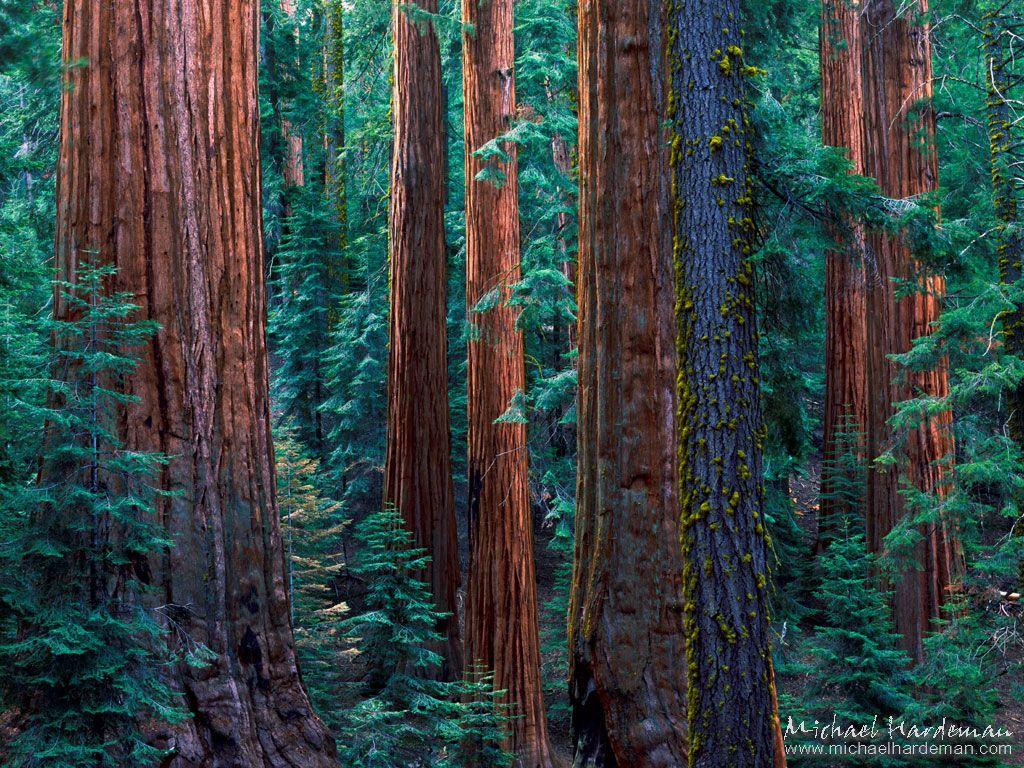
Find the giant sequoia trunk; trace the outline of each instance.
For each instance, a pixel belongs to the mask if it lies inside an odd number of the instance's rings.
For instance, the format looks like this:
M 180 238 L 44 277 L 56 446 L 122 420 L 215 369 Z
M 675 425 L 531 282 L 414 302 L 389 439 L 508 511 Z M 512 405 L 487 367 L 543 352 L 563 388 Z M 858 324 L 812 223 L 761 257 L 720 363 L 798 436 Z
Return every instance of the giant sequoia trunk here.
M 505 691 L 512 716 L 509 742 L 522 768 L 547 768 L 551 766 L 541 686 L 536 587 L 525 424 L 511 406 L 525 391 L 524 337 L 516 327 L 518 311 L 508 305 L 512 287 L 520 278 L 520 247 L 516 147 L 506 143 L 507 160 L 482 158 L 473 153 L 509 130 L 515 111 L 513 0 L 463 0 L 463 20 L 469 26 L 464 37 L 464 63 L 467 301 L 473 327 L 468 347 L 468 443 L 470 559 L 466 609 L 466 661 L 493 672 L 495 689 Z M 497 421 L 508 411 L 512 417 Z
M 923 423 L 904 435 L 896 434 L 888 422 L 898 402 L 921 394 L 939 399 L 949 394 L 945 361 L 929 371 L 915 372 L 900 368 L 889 356 L 909 351 L 914 339 L 928 334 L 939 315 L 944 286 L 943 278 L 922 273 L 904 238 L 873 231 L 868 238 L 869 254 L 877 274 L 870 280 L 868 324 L 868 374 L 872 395 L 869 414 L 868 447 L 871 458 L 891 450 L 901 457 L 902 472 L 872 464 L 868 479 L 867 538 L 871 551 L 884 550 L 886 536 L 910 512 L 899 489 L 906 481 L 924 493 L 942 497 L 949 481 L 946 463 L 952 456 L 951 413 L 922 417 Z M 894 0 L 867 0 L 863 17 L 863 74 L 865 125 L 865 168 L 889 198 L 907 198 L 932 191 L 937 187 L 937 161 L 934 149 L 934 116 L 931 110 L 932 78 L 928 28 L 917 15 L 927 10 L 925 0 L 919 0 L 898 12 Z M 939 617 L 959 568 L 960 554 L 951 524 L 941 518 L 920 527 L 923 538 L 912 553 L 912 561 L 895 587 L 895 620 L 903 648 L 915 659 L 923 658 L 922 640 L 933 618 Z M 897 298 L 894 280 L 917 281 L 920 291 Z
M 281 131 L 285 144 L 285 154 L 283 168 L 283 179 L 285 191 L 285 216 L 290 213 L 289 191 L 304 186 L 305 177 L 302 134 L 295 130 L 288 118 L 282 118 L 281 125 Z M 295 25 L 295 0 L 280 0 L 280 6 L 295 39 L 298 40 L 298 31 Z
M 429 573 L 419 575 L 431 586 L 437 608 L 451 615 L 440 629 L 445 637 L 443 677 L 454 679 L 462 673 L 462 650 L 456 604 L 460 575 L 450 458 L 446 318 L 446 267 L 444 221 L 445 164 L 439 47 L 434 27 L 413 22 L 398 3 L 393 8 L 394 67 L 392 105 L 395 136 L 392 160 L 389 237 L 391 289 L 387 435 L 384 502 L 398 509 L 413 535 L 416 546 L 426 549 L 431 558 Z M 420 5 L 426 12 L 437 12 L 436 0 Z
M 679 0 L 670 15 L 669 41 L 671 150 L 678 330 L 678 412 L 680 499 L 684 564 L 683 591 L 689 692 L 690 766 L 751 768 L 784 764 L 776 711 L 769 634 L 769 571 L 763 503 L 761 445 L 763 438 L 759 390 L 754 272 L 749 257 L 753 244 L 752 194 L 748 176 L 750 130 L 747 115 L 741 0 Z
M 160 499 L 157 516 L 175 547 L 141 570 L 153 587 L 152 600 L 172 622 L 171 643 L 190 649 L 201 642 L 217 654 L 208 668 L 175 667 L 171 674 L 194 718 L 155 736 L 160 745 L 175 750 L 164 764 L 173 768 L 304 768 L 333 765 L 333 742 L 311 710 L 299 678 L 291 633 L 275 487 L 269 416 L 261 230 L 256 79 L 258 10 L 253 0 L 162 3 L 67 0 L 64 17 L 64 53 L 68 82 L 62 105 L 56 256 L 59 277 L 73 282 L 82 261 L 116 265 L 118 290 L 132 292 L 143 316 L 162 325 L 127 387 L 139 399 L 127 406 L 124 427 L 126 448 L 171 456 L 160 482 L 176 496 Z M 54 310 L 59 318 L 72 310 L 59 300 Z
M 574 569 L 569 622 L 570 684 L 576 768 L 673 768 L 686 765 L 686 687 L 683 675 L 682 573 L 675 471 L 674 397 L 675 365 L 671 249 L 666 152 L 663 139 L 663 75 L 660 56 L 660 4 L 649 0 L 584 0 L 579 8 L 580 122 L 579 387 L 578 405 L 579 455 Z
M 839 516 L 859 514 L 861 473 L 855 467 L 865 461 L 864 444 L 868 407 L 866 368 L 867 344 L 866 284 L 863 257 L 863 230 L 846 217 L 833 219 L 831 227 L 837 247 L 826 255 L 825 296 L 826 329 L 823 467 L 816 550 L 821 552 L 835 532 Z M 863 174 L 863 106 L 861 96 L 861 33 L 859 8 L 845 0 L 823 0 L 820 38 L 821 98 L 823 140 L 826 145 L 843 148 L 847 151 L 854 173 Z M 851 471 L 857 474 L 853 477 L 843 477 Z

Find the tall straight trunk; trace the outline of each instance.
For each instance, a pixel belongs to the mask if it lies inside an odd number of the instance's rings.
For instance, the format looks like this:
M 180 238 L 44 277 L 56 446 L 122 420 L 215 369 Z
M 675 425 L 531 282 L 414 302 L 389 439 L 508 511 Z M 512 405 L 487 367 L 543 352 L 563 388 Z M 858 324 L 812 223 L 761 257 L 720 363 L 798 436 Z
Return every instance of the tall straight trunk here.
M 393 505 L 402 515 L 418 547 L 426 549 L 431 558 L 428 573 L 418 575 L 431 586 L 437 608 L 449 615 L 440 628 L 444 638 L 442 677 L 456 680 L 462 673 L 462 646 L 456 602 L 460 573 L 450 456 L 446 314 L 446 269 L 444 209 L 446 173 L 441 88 L 441 67 L 438 40 L 432 24 L 416 24 L 396 2 L 392 10 L 394 57 L 392 101 L 394 140 L 392 159 L 389 235 L 391 296 L 387 434 L 384 492 L 384 505 Z M 428 0 L 418 6 L 428 12 L 437 13 L 437 0 Z
M 169 672 L 194 717 L 154 735 L 157 744 L 175 750 L 164 764 L 173 768 L 326 767 L 334 764 L 332 740 L 311 710 L 299 677 L 290 625 L 270 433 L 262 250 L 257 88 L 258 8 L 253 0 L 162 3 L 67 0 L 64 13 L 64 59 L 68 80 L 62 104 L 56 251 L 58 276 L 72 282 L 84 260 L 117 266 L 116 289 L 132 293 L 143 317 L 161 324 L 127 387 L 138 400 L 125 406 L 125 447 L 171 457 L 159 480 L 174 496 L 161 498 L 156 515 L 175 547 L 149 562 L 150 600 L 172 623 L 169 640 L 185 649 L 201 642 L 217 655 L 208 667 L 197 669 L 181 664 Z M 72 309 L 58 300 L 55 313 L 62 318 Z
M 875 552 L 885 549 L 885 538 L 910 512 L 899 489 L 904 481 L 925 493 L 941 497 L 946 490 L 953 449 L 950 412 L 930 417 L 922 415 L 923 423 L 906 435 L 897 435 L 888 423 L 898 402 L 921 394 L 942 399 L 949 394 L 948 377 L 945 360 L 927 372 L 902 370 L 889 356 L 909 351 L 914 339 L 927 335 L 938 318 L 945 287 L 942 277 L 922 273 L 904 237 L 875 232 L 868 235 L 868 248 L 876 274 L 869 282 L 868 345 L 868 376 L 870 392 L 868 449 L 870 458 L 892 449 L 903 456 L 905 466 L 899 471 L 871 464 L 868 476 L 867 535 L 869 548 Z M 926 11 L 926 0 L 916 0 L 898 12 L 894 0 L 867 0 L 863 16 L 863 72 L 865 143 L 865 170 L 877 180 L 884 195 L 900 200 L 932 191 L 937 187 L 937 160 L 934 149 L 934 116 L 930 106 L 932 82 L 929 30 L 918 16 Z M 912 562 L 895 585 L 895 622 L 904 650 L 917 661 L 923 657 L 922 641 L 932 619 L 939 617 L 959 570 L 961 557 L 952 524 L 941 519 L 921 526 L 922 541 L 913 549 Z M 897 299 L 894 280 L 917 281 L 920 291 Z
M 1024 258 L 1024 231 L 1021 227 L 1019 194 L 1017 187 L 1024 174 L 1015 170 L 1015 142 L 1019 141 L 1009 100 L 1013 97 L 1013 88 L 1022 84 L 1021 78 L 1013 78 L 1010 68 L 1014 61 L 1005 42 L 1010 35 L 997 8 L 984 14 L 984 35 L 986 55 L 987 112 L 993 203 L 998 224 L 997 249 L 1001 282 L 1008 295 L 1015 296 L 1022 277 L 1022 262 Z M 1017 308 L 1003 317 L 1003 347 L 1006 354 L 1024 359 L 1024 308 L 1019 302 Z M 1009 436 L 1020 450 L 1024 452 L 1024 383 L 1009 391 L 1007 398 Z M 1024 523 L 1018 521 L 1013 530 L 1017 536 L 1024 536 Z M 1018 581 L 1024 584 L 1024 559 L 1018 567 Z
M 288 199 L 288 190 L 304 186 L 305 180 L 303 149 L 303 139 L 300 133 L 295 130 L 288 118 L 282 118 L 281 125 L 281 130 L 285 143 L 285 153 L 283 169 L 283 176 L 286 206 L 285 211 L 286 217 L 290 212 L 290 203 Z M 280 0 L 280 6 L 287 19 L 288 24 L 296 41 L 298 40 L 298 31 L 295 25 L 295 0 Z
M 473 153 L 508 130 L 515 113 L 513 0 L 463 0 L 462 12 L 467 29 L 463 41 L 465 136 L 467 302 L 473 328 L 468 347 L 468 454 L 470 559 L 466 608 L 466 660 L 494 673 L 494 689 L 503 691 L 510 707 L 509 742 L 521 768 L 548 768 L 551 764 L 541 686 L 537 599 L 529 490 L 526 424 L 520 415 L 498 421 L 525 392 L 525 359 L 522 333 L 515 327 L 519 312 L 508 304 L 512 286 L 520 280 L 520 244 L 516 148 L 506 143 L 507 161 L 482 159 Z M 475 308 L 486 296 L 495 298 L 491 310 L 478 312 Z
M 348 242 L 348 209 L 346 187 L 346 165 L 344 160 L 345 140 L 344 45 L 344 0 L 327 0 L 325 12 L 324 65 L 324 83 L 327 112 L 324 134 L 324 187 L 326 196 L 334 211 L 338 230 L 336 258 L 328 265 L 328 277 L 332 295 L 339 296 L 346 292 L 350 286 L 351 277 L 347 254 Z M 333 328 L 340 319 L 337 310 L 332 307 L 328 314 L 328 327 Z
M 858 479 L 839 477 L 850 468 L 844 453 L 861 464 L 864 460 L 864 442 L 868 410 L 867 377 L 867 291 L 863 258 L 863 230 L 844 216 L 830 223 L 837 247 L 826 255 L 825 295 L 826 311 L 825 395 L 823 465 L 816 551 L 821 552 L 834 534 L 839 516 L 861 514 L 843 483 Z M 863 109 L 861 81 L 861 45 L 860 8 L 844 0 L 822 0 L 822 21 L 820 37 L 821 97 L 823 144 L 846 149 L 852 165 L 852 172 L 863 175 Z
M 687 764 L 687 705 L 685 680 L 680 671 L 685 652 L 682 618 L 682 573 L 675 468 L 675 362 L 667 152 L 662 127 L 664 104 L 660 4 L 651 0 L 585 0 L 579 7 L 579 136 L 580 180 L 578 472 L 575 552 L 569 622 L 570 686 L 575 767 L 580 768 L 670 768 Z
M 684 564 L 683 591 L 689 692 L 690 766 L 755 768 L 784 764 L 776 707 L 770 646 L 768 549 L 763 510 L 761 409 L 753 265 L 749 257 L 754 246 L 753 200 L 749 178 L 750 138 L 745 80 L 751 72 L 744 59 L 741 0 L 680 0 L 670 14 L 669 42 L 671 153 L 678 334 L 678 414 L 680 499 Z

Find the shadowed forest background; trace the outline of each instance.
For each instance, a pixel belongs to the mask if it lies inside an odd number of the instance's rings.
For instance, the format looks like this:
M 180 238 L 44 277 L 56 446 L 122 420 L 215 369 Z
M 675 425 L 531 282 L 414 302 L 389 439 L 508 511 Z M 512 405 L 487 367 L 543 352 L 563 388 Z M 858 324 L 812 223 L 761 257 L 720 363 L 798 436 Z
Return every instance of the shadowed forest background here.
M 710 768 L 799 765 L 1024 765 L 1023 586 L 1024 576 L 1024 6 L 1017 0 L 707 1 L 426 0 L 410 5 L 367 0 L 5 1 L 0 7 L 0 765 L 16 768 L 317 768 L 324 767 Z M 883 721 L 1004 728 L 1010 751 L 949 756 L 824 758 L 799 749 L 820 739 L 785 726 L 833 719 L 858 726 Z

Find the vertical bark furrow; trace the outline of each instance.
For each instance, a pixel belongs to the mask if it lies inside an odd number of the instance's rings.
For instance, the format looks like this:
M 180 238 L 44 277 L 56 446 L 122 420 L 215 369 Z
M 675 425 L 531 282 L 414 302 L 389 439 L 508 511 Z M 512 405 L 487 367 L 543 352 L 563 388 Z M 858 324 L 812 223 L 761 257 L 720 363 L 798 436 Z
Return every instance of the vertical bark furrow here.
M 70 0 L 65 6 L 65 62 L 87 62 L 68 69 L 69 87 L 63 101 L 56 258 L 61 279 L 73 280 L 80 262 L 93 261 L 117 266 L 117 288 L 134 294 L 144 316 L 162 325 L 127 388 L 140 399 L 125 409 L 125 443 L 130 450 L 162 452 L 173 457 L 162 475 L 165 487 L 179 495 L 160 499 L 156 513 L 176 545 L 152 564 L 155 608 L 174 620 L 171 643 L 187 651 L 202 643 L 219 655 L 210 666 L 196 670 L 183 665 L 172 674 L 195 718 L 153 735 L 158 744 L 176 750 L 166 765 L 234 768 L 332 765 L 333 743 L 313 713 L 303 691 L 292 646 L 271 452 L 265 343 L 256 86 L 257 10 L 254 2 L 150 4 L 144 1 L 105 3 Z M 59 318 L 71 310 L 58 300 L 55 310 Z
M 446 176 L 440 55 L 436 33 L 431 23 L 413 23 L 398 2 L 393 7 L 392 25 L 395 55 L 392 100 L 394 147 L 392 158 L 389 233 L 391 299 L 387 439 L 383 503 L 394 506 L 402 515 L 418 547 L 426 549 L 431 558 L 429 572 L 419 576 L 431 586 L 437 608 L 452 615 L 441 628 L 445 637 L 443 678 L 456 679 L 461 675 L 463 651 L 456 604 L 460 573 L 451 471 L 447 359 L 444 197 Z M 437 13 L 437 0 L 427 0 L 419 6 L 428 13 Z
M 939 317 L 945 286 L 943 278 L 921 270 L 904 237 L 871 231 L 867 242 L 873 270 L 868 297 L 868 377 L 873 386 L 868 418 L 868 454 L 872 458 L 892 449 L 901 458 L 901 471 L 871 464 L 868 473 L 867 532 L 869 550 L 877 553 L 885 548 L 885 538 L 908 513 L 900 483 L 908 482 L 921 491 L 942 498 L 947 488 L 953 448 L 950 412 L 928 417 L 908 435 L 897 435 L 888 422 L 898 402 L 921 395 L 943 399 L 950 393 L 945 359 L 928 371 L 901 370 L 891 357 L 909 351 L 914 339 L 928 334 Z M 934 143 L 934 115 L 931 107 L 932 79 L 929 31 L 921 16 L 928 11 L 925 0 L 919 0 L 898 11 L 893 0 L 867 0 L 863 14 L 864 161 L 866 174 L 876 178 L 884 196 L 903 200 L 936 190 L 938 171 Z M 923 658 L 923 637 L 949 597 L 951 586 L 962 569 L 962 558 L 951 521 L 941 519 L 922 528 L 923 539 L 915 548 L 911 558 L 916 567 L 909 567 L 895 586 L 895 622 L 905 651 L 917 661 Z M 895 280 L 918 281 L 919 292 L 897 298 Z
M 570 688 L 573 710 L 574 765 L 580 768 L 668 768 L 686 763 L 686 686 L 679 666 L 684 656 L 679 535 L 674 452 L 675 363 L 667 153 L 665 149 L 660 4 L 642 0 L 621 3 L 585 0 L 579 9 L 579 132 L 580 180 L 578 474 L 575 554 L 569 622 Z
M 541 686 L 536 584 L 534 569 L 532 515 L 529 492 L 526 424 L 519 418 L 497 421 L 526 391 L 523 335 L 517 327 L 518 310 L 508 305 L 513 286 L 520 280 L 520 244 L 516 147 L 504 142 L 506 157 L 482 158 L 473 153 L 510 130 L 515 113 L 513 0 L 463 0 L 462 11 L 467 30 L 463 38 L 465 129 L 467 303 L 472 327 L 468 350 L 467 385 L 470 561 L 466 605 L 466 660 L 493 672 L 495 689 L 504 691 L 512 714 L 509 743 L 521 768 L 548 768 L 551 764 Z M 496 304 L 487 311 L 474 311 L 484 297 L 496 297 Z
M 837 494 L 845 455 L 863 461 L 868 404 L 867 377 L 867 313 L 862 228 L 846 217 L 837 217 L 829 224 L 837 247 L 826 255 L 825 296 L 826 347 L 825 352 L 825 399 L 822 482 L 816 549 L 822 551 L 835 531 L 838 516 L 860 513 L 850 507 L 849 491 Z M 820 46 L 822 125 L 824 145 L 846 149 L 854 173 L 863 174 L 863 105 L 861 97 L 861 40 L 860 7 L 845 0 L 823 0 Z
M 753 265 L 749 258 L 754 246 L 753 199 L 748 173 L 751 131 L 747 115 L 745 79 L 753 72 L 744 60 L 741 0 L 675 0 L 670 11 L 669 41 L 671 150 L 678 332 L 678 413 L 680 496 L 684 566 L 683 590 L 689 691 L 690 766 L 757 768 L 785 762 L 777 747 L 778 730 L 770 649 L 768 546 L 764 520 L 761 455 L 764 432 L 761 416 Z

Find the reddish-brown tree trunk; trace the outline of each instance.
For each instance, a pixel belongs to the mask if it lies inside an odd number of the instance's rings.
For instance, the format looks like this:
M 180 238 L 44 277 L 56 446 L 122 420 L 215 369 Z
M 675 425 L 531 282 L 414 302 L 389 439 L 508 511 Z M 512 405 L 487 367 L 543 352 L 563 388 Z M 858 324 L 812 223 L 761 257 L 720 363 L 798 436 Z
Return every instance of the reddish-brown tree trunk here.
M 299 678 L 291 632 L 275 486 L 269 416 L 258 142 L 257 67 L 258 8 L 254 0 L 182 0 L 174 4 L 121 0 L 115 3 L 67 0 L 64 15 L 64 53 L 68 82 L 62 106 L 56 256 L 59 277 L 72 282 L 84 260 L 116 265 L 118 289 L 133 293 L 144 317 L 161 323 L 127 388 L 139 400 L 128 405 L 123 427 L 127 449 L 161 452 L 171 458 L 160 481 L 178 495 L 160 500 L 157 516 L 175 547 L 150 563 L 153 600 L 173 622 L 170 641 L 186 648 L 200 642 L 216 653 L 216 660 L 202 670 L 180 665 L 171 674 L 194 718 L 155 735 L 159 745 L 175 750 L 164 764 L 173 768 L 327 767 L 333 764 L 333 742 L 311 710 Z M 54 312 L 62 317 L 70 309 L 58 301 Z
M 667 768 L 687 765 L 687 711 L 682 612 L 682 564 L 675 470 L 675 365 L 671 229 L 660 59 L 660 4 L 649 0 L 630 0 L 625 5 L 604 0 L 585 0 L 579 7 L 580 180 L 578 472 L 575 557 L 569 620 L 570 687 L 576 768 Z
M 392 158 L 389 238 L 391 291 L 387 437 L 384 502 L 398 509 L 415 537 L 415 546 L 425 548 L 431 557 L 429 573 L 420 575 L 432 588 L 437 608 L 451 615 L 440 628 L 445 637 L 443 677 L 454 679 L 462 673 L 462 649 L 456 603 L 460 574 L 450 457 L 446 317 L 446 272 L 444 208 L 446 176 L 439 45 L 433 25 L 413 23 L 398 3 L 393 8 L 394 71 L 392 99 L 394 146 Z M 436 0 L 419 5 L 426 12 L 437 13 Z
M 866 369 L 867 343 L 866 285 L 863 258 L 863 231 L 849 219 L 842 217 L 832 221 L 831 227 L 837 247 L 826 255 L 825 295 L 826 348 L 823 465 L 816 551 L 821 552 L 835 531 L 838 516 L 863 513 L 854 504 L 850 488 L 841 487 L 851 482 L 859 484 L 862 474 L 858 471 L 855 477 L 838 477 L 854 468 L 849 466 L 848 458 L 859 464 L 865 460 L 864 445 L 868 405 Z M 846 0 L 823 0 L 820 39 L 821 97 L 823 140 L 826 145 L 843 148 L 847 151 L 854 173 L 863 174 L 863 105 L 861 97 L 861 43 L 860 9 Z
M 945 286 L 942 277 L 922 273 L 904 238 L 873 231 L 868 237 L 869 256 L 877 273 L 869 282 L 868 311 L 868 377 L 871 402 L 869 406 L 868 447 L 870 458 L 891 450 L 901 457 L 900 469 L 871 466 L 868 478 L 867 532 L 869 549 L 876 552 L 885 549 L 885 537 L 910 512 L 900 491 L 902 480 L 923 492 L 941 498 L 946 490 L 953 451 L 950 412 L 925 418 L 922 424 L 904 435 L 896 434 L 888 423 L 898 402 L 919 395 L 941 398 L 949 395 L 946 361 L 925 372 L 913 372 L 900 368 L 889 356 L 909 351 L 914 339 L 928 334 L 938 317 Z M 885 196 L 902 199 L 933 191 L 937 185 L 937 160 L 934 147 L 934 115 L 931 109 L 932 81 L 929 29 L 918 16 L 927 11 L 926 0 L 918 0 L 898 12 L 894 0 L 867 0 L 863 16 L 863 75 L 866 172 L 876 178 Z M 923 657 L 922 638 L 950 595 L 950 588 L 961 569 L 961 556 L 953 525 L 942 517 L 919 528 L 923 536 L 894 591 L 895 622 L 905 650 L 917 661 Z M 920 291 L 897 299 L 894 279 L 918 281 Z
M 463 0 L 463 22 L 470 26 L 464 36 L 464 68 L 467 283 L 467 299 L 472 327 L 468 350 L 468 445 L 470 558 L 466 611 L 466 661 L 493 672 L 495 689 L 505 691 L 512 716 L 509 741 L 521 768 L 548 768 L 551 764 L 541 686 L 537 604 L 525 420 L 519 415 L 497 422 L 525 392 L 525 363 L 522 333 L 515 327 L 519 312 L 508 304 L 512 286 L 520 280 L 520 245 L 516 146 L 505 143 L 508 161 L 480 158 L 473 153 L 508 130 L 515 112 L 513 0 Z M 494 298 L 488 311 L 475 311 L 483 298 Z M 490 178 L 477 178 L 486 168 Z
M 284 159 L 283 174 L 284 185 L 286 190 L 304 186 L 304 171 L 303 140 L 302 135 L 295 131 L 290 121 L 286 118 L 282 118 L 281 125 L 281 131 L 285 142 L 286 154 Z M 293 17 L 295 12 L 294 0 L 280 0 L 280 7 L 288 19 L 288 23 L 293 29 L 293 34 L 297 40 L 298 34 Z

